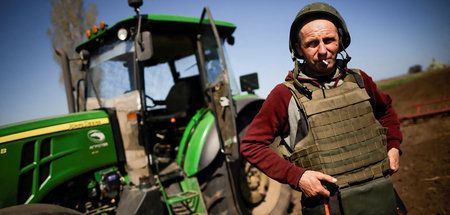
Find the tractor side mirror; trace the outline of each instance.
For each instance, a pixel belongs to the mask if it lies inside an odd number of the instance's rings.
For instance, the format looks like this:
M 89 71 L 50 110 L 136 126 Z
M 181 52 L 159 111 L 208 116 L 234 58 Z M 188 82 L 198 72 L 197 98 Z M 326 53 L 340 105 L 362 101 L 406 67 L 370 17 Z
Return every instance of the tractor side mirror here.
M 143 1 L 141 0 L 128 0 L 128 2 L 129 6 L 135 8 L 139 8 L 143 3 Z
M 230 36 L 226 38 L 227 43 L 230 45 L 234 45 L 235 41 L 235 38 L 232 36 Z
M 139 61 L 144 61 L 148 60 L 152 57 L 153 53 L 152 39 L 151 34 L 149 31 L 145 31 L 140 34 L 138 39 L 136 49 L 137 47 L 137 57 Z
M 251 73 L 251 74 L 240 76 L 240 79 L 241 91 L 245 91 L 249 93 L 250 94 L 254 94 L 254 90 L 259 88 L 258 76 L 257 73 Z

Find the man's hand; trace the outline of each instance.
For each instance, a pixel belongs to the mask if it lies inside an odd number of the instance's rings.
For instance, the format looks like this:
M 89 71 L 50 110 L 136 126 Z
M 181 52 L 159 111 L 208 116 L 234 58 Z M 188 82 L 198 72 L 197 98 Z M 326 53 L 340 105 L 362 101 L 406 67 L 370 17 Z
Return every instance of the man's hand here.
M 305 196 L 308 197 L 316 196 L 321 195 L 325 197 L 329 197 L 330 196 L 330 192 L 322 185 L 320 181 L 322 180 L 327 181 L 331 183 L 334 183 L 338 180 L 329 175 L 324 174 L 320 172 L 307 170 L 302 176 L 299 181 L 299 187 L 302 191 Z
M 399 167 L 399 150 L 396 148 L 391 148 L 388 152 L 388 156 L 390 164 L 390 169 L 392 172 L 392 174 L 398 171 Z

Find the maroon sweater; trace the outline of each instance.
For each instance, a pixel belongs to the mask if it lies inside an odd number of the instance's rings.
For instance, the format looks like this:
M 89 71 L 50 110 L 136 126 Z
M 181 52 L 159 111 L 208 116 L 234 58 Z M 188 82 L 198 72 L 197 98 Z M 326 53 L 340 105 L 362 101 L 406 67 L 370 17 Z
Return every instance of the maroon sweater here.
M 240 150 L 243 156 L 253 165 L 270 177 L 282 183 L 286 183 L 298 190 L 298 182 L 306 169 L 295 166 L 294 164 L 284 159 L 274 152 L 269 146 L 277 136 L 285 136 L 290 132 L 289 127 L 289 122 L 288 108 L 292 98 L 292 94 L 288 88 L 282 84 L 278 84 L 270 93 L 259 112 L 255 117 L 241 142 Z M 387 135 L 387 150 L 394 148 L 399 148 L 402 140 L 402 135 L 400 129 L 400 124 L 396 113 L 392 106 L 392 101 L 390 96 L 380 91 L 376 86 L 371 77 L 361 71 L 364 84 L 366 90 L 371 99 L 370 102 L 372 106 L 375 116 L 382 126 L 388 128 Z M 292 75 L 291 71 L 285 80 L 292 80 Z M 301 81 L 310 81 L 312 80 L 298 79 Z

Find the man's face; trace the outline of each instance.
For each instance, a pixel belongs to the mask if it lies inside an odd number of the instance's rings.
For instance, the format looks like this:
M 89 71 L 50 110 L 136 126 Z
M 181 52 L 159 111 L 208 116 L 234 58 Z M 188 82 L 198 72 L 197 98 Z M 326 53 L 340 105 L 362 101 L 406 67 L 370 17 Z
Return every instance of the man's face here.
M 328 75 L 335 72 L 336 59 L 339 47 L 339 38 L 336 26 L 331 21 L 324 19 L 318 19 L 307 22 L 300 30 L 299 33 L 300 43 L 296 43 L 296 49 L 300 56 L 304 58 L 306 63 L 306 74 L 313 77 L 319 77 Z M 327 64 L 323 62 L 325 60 Z

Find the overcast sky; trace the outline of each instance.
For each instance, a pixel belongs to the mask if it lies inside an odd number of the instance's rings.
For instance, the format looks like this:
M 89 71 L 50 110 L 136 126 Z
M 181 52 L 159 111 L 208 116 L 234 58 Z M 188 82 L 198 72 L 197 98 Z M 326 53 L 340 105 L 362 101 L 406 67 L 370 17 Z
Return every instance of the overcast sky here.
M 351 43 L 347 51 L 352 57 L 349 67 L 362 69 L 375 79 L 379 80 L 406 74 L 411 65 L 420 64 L 425 69 L 433 59 L 450 65 L 450 0 L 407 0 L 387 1 L 335 0 L 326 2 L 334 6 L 344 18 L 351 36 Z M 58 81 L 60 69 L 53 59 L 51 44 L 46 34 L 46 30 L 50 25 L 50 1 L 21 0 L 23 1 L 1 1 L 0 6 L 0 62 L 2 67 L 0 71 L 0 125 L 27 120 L 68 113 L 63 84 Z M 214 18 L 234 23 L 237 27 L 234 35 L 236 40 L 235 45 L 226 47 L 231 64 L 231 68 L 236 76 L 255 72 L 259 74 L 260 88 L 256 93 L 262 97 L 266 97 L 272 88 L 283 80 L 289 70 L 293 67 L 288 48 L 288 36 L 291 23 L 300 9 L 313 1 L 300 0 L 276 1 L 200 0 L 189 1 L 183 0 L 145 0 L 140 13 L 153 13 L 200 17 L 203 6 L 209 6 Z M 117 21 L 134 15 L 133 9 L 129 7 L 126 0 L 104 0 L 94 1 L 85 1 L 85 7 L 91 2 L 97 2 L 98 15 L 97 23 L 102 20 L 111 26 Z

